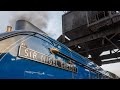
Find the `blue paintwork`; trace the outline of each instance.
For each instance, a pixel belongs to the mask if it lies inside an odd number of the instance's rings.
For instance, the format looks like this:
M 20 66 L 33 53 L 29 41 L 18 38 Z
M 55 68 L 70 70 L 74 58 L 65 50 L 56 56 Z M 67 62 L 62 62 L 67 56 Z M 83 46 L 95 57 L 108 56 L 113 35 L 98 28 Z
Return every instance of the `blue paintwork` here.
M 81 63 L 89 67 L 90 68 L 95 70 L 97 72 L 93 72 L 89 70 L 88 70 L 81 66 L 77 64 L 75 64 L 78 69 L 78 72 L 76 73 L 74 73 L 70 71 L 65 70 L 55 67 L 54 67 L 44 64 L 34 61 L 27 59 L 20 58 L 15 56 L 9 51 L 5 56 L 1 58 L 0 63 L 0 79 L 73 79 L 71 78 L 78 79 L 89 79 L 91 78 L 98 79 L 96 78 L 100 79 L 99 74 L 103 74 L 96 69 L 97 65 L 93 63 L 92 65 L 88 65 L 93 61 L 91 61 L 84 57 L 69 49 L 64 45 L 53 39 L 45 35 L 40 35 L 40 38 L 48 40 L 49 41 L 47 42 L 52 41 L 52 43 L 50 42 L 52 46 L 53 47 L 57 48 L 62 53 L 68 56 L 69 56 L 80 63 Z M 68 59 L 58 55 L 53 56 L 57 59 L 57 58 L 61 58 L 65 61 Z M 48 51 L 49 44 L 48 46 L 44 46 L 45 49 L 46 47 Z M 9 34 L 5 35 L 3 33 L 1 36 L 6 36 Z M 11 34 L 16 33 L 16 30 L 15 32 L 11 32 Z M 103 69 L 100 70 L 104 71 Z M 22 31 L 23 33 L 25 32 L 23 31 Z M 47 54 L 50 55 L 50 53 Z M 17 49 L 16 52 L 18 51 Z M 19 31 L 18 32 L 19 34 Z M 0 37 L 1 38 L 3 37 Z M 42 45 L 42 42 L 41 43 Z
M 33 61 L 25 59 L 15 59 L 17 58 L 13 56 L 8 53 L 1 61 L 0 64 L 1 69 L 0 67 L 0 78 L 9 79 L 24 79 L 24 78 L 28 79 L 26 78 L 31 79 L 55 79 L 60 78 L 58 79 L 62 78 L 61 79 L 63 78 L 70 79 L 72 74 L 71 72 L 67 71 L 57 68 L 43 64 Z M 66 74 L 63 74 L 64 73 Z

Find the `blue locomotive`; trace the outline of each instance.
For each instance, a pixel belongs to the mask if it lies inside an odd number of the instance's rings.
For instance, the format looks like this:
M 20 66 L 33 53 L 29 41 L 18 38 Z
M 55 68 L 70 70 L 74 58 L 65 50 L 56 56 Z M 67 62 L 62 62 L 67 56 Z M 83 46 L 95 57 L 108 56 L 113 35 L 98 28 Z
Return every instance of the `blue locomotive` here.
M 0 79 L 113 79 L 111 78 L 116 79 L 120 78 L 118 76 L 114 74 L 104 70 L 100 67 L 94 63 L 90 60 L 84 57 L 73 51 L 64 45 L 57 41 L 51 38 L 45 33 L 41 30 L 36 27 L 30 23 L 24 20 L 18 20 L 16 24 L 16 27 L 14 31 L 8 32 L 7 32 L 0 34 Z

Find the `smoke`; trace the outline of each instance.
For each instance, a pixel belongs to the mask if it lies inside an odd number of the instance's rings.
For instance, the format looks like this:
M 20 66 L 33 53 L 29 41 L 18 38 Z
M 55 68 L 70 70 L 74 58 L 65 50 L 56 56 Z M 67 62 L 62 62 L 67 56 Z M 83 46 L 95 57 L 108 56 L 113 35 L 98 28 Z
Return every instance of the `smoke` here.
M 43 29 L 47 28 L 49 19 L 48 12 L 49 11 L 12 11 L 12 16 L 9 22 L 10 25 L 14 28 L 15 28 L 15 24 L 17 20 L 24 20 L 28 21 L 37 27 L 41 29 Z
M 9 25 L 13 27 L 13 31 L 15 29 L 15 25 L 17 20 L 24 20 L 28 21 L 34 25 L 39 28 L 46 33 L 51 37 L 55 39 L 59 38 L 57 37 L 60 36 L 62 33 L 62 18 L 63 12 L 61 11 L 10 11 L 11 15 L 10 16 Z

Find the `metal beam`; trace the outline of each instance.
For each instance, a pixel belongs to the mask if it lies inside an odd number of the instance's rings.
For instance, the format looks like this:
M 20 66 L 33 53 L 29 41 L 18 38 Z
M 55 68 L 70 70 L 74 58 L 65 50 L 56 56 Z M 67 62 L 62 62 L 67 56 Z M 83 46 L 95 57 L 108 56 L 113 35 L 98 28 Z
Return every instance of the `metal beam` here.
M 109 38 L 110 40 L 115 37 L 118 33 L 115 33 L 114 35 Z
M 113 47 L 114 46 L 118 49 L 120 49 L 120 48 L 109 39 L 105 36 L 105 40 L 106 38 L 112 45 L 113 43 Z
M 98 50 L 99 49 L 104 51 L 108 51 L 110 49 L 115 49 L 117 48 L 112 46 L 114 45 L 110 44 L 111 45 L 104 45 L 104 46 L 91 49 L 90 49 L 86 51 L 87 50 L 82 50 L 77 53 L 81 53 L 91 51 Z M 120 46 L 120 42 L 114 44 L 118 45 L 116 46 Z
M 118 33 L 120 33 L 120 26 L 119 26 L 115 28 L 111 27 L 110 28 L 103 31 L 101 31 L 94 33 L 88 35 L 77 39 L 72 40 L 68 42 L 63 43 L 69 47 L 79 44 L 90 41 L 96 39 L 104 37 L 108 35 L 110 35 L 117 32 Z
M 102 61 L 102 65 L 105 64 L 115 63 L 120 62 L 120 59 L 116 59 L 114 60 Z
M 116 54 L 116 53 L 111 54 L 103 55 L 99 57 L 100 60 L 107 59 L 120 57 L 120 52 Z

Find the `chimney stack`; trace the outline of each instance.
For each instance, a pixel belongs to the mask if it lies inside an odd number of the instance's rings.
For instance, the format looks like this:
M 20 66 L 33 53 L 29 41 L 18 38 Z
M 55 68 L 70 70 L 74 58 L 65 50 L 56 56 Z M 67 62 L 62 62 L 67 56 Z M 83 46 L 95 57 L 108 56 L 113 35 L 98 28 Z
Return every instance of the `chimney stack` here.
M 7 26 L 7 32 L 11 32 L 12 31 L 12 27 L 11 26 Z
M 34 25 L 28 21 L 24 20 L 18 20 L 17 22 L 16 20 L 15 30 L 19 30 L 30 31 L 34 31 L 39 33 L 43 33 L 47 35 L 46 33 Z

